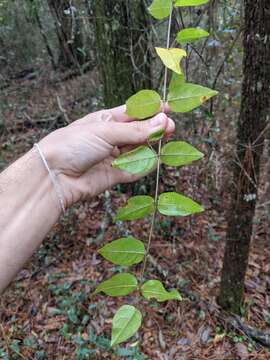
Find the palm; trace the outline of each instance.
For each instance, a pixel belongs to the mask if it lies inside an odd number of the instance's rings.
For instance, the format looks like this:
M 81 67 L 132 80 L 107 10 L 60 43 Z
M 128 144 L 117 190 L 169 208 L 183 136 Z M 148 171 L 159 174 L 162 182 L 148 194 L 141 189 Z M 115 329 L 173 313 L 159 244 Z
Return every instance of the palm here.
M 110 188 L 114 185 L 118 183 L 122 183 L 135 181 L 138 177 L 131 174 L 125 173 L 119 170 L 115 169 L 111 166 L 114 157 L 110 156 L 109 157 L 92 167 L 87 171 L 78 179 L 75 180 L 75 182 L 79 182 L 82 187 L 89 190 L 82 193 L 84 194 L 83 198 L 91 197 L 96 195 Z
M 147 122 L 134 122 L 131 124 L 127 124 L 130 120 L 125 113 L 125 106 L 88 115 L 84 118 L 79 120 L 64 128 L 58 130 L 42 140 L 40 144 L 44 151 L 45 156 L 52 169 L 60 179 L 67 205 L 68 206 L 82 199 L 87 199 L 100 193 L 118 183 L 123 183 L 135 181 L 141 177 L 140 175 L 134 175 L 112 168 L 112 160 L 130 147 L 136 146 L 147 141 L 148 135 L 160 128 L 160 122 L 154 123 L 150 120 Z M 163 115 L 162 117 L 163 125 L 168 134 L 174 131 L 174 123 Z

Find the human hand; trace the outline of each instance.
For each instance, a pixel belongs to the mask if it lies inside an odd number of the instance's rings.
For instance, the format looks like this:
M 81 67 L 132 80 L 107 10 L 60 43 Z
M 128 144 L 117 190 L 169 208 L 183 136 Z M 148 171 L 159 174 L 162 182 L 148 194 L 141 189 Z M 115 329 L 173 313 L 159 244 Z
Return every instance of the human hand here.
M 78 201 L 90 198 L 119 183 L 125 183 L 138 180 L 142 175 L 134 175 L 113 168 L 111 164 L 114 158 L 126 151 L 131 146 L 135 146 L 146 142 L 149 135 L 159 130 L 164 129 L 167 136 L 173 133 L 175 128 L 174 122 L 164 113 L 160 113 L 151 119 L 143 121 L 132 121 L 125 113 L 125 106 L 121 106 L 110 110 L 105 110 L 90 114 L 81 119 L 74 122 L 68 126 L 57 130 L 46 137 L 40 142 L 40 146 L 51 168 L 55 173 L 59 180 L 63 191 L 66 207 L 70 206 Z

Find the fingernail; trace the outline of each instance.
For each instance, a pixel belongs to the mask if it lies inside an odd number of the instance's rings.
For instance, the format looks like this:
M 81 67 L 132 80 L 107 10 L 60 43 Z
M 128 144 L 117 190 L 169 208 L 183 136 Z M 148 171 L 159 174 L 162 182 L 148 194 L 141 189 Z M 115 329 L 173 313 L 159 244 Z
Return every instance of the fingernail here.
M 152 118 L 150 123 L 152 127 L 156 127 L 161 125 L 165 125 L 167 118 L 167 116 L 163 113 L 161 113 L 157 115 L 153 118 Z
M 167 129 L 165 130 L 169 133 L 173 133 L 175 130 L 175 122 L 170 118 L 168 118 Z

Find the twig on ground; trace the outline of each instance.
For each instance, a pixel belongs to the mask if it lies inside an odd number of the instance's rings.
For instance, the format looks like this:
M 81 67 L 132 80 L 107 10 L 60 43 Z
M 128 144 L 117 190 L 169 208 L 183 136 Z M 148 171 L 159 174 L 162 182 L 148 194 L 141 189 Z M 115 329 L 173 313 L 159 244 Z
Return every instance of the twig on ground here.
M 220 308 L 216 305 L 206 300 L 201 298 L 198 294 L 192 292 L 182 287 L 180 290 L 182 294 L 188 297 L 192 301 L 201 306 L 203 304 L 209 312 L 217 318 L 224 323 L 224 325 L 237 331 L 249 338 L 253 340 L 263 346 L 270 347 L 270 333 L 264 332 L 244 323 L 239 316 L 228 313 Z M 160 275 L 165 278 L 167 277 L 167 273 L 158 263 L 152 256 L 148 258 L 151 264 Z
M 58 96 L 60 95 L 56 95 L 58 107 L 61 113 L 62 113 L 67 124 L 70 124 L 71 122 L 71 120 L 70 120 L 68 115 L 66 109 L 63 108 L 60 97 Z
M 251 338 L 262 345 L 268 347 L 270 347 L 270 333 L 266 333 L 243 323 L 239 317 L 235 316 L 231 318 L 229 318 L 229 324 L 236 328 L 237 328 L 237 326 L 250 338 Z

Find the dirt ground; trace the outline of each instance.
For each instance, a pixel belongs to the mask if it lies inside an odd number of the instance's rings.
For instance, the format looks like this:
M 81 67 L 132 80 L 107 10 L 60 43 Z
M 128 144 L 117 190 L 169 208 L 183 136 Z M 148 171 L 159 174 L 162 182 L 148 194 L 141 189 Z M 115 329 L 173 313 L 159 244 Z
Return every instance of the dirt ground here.
M 112 266 L 97 255 L 97 248 L 121 235 L 127 229 L 132 230 L 133 236 L 145 241 L 149 228 L 149 221 L 143 220 L 116 226 L 111 216 L 134 191 L 134 186 L 119 187 L 98 197 L 89 203 L 83 203 L 71 208 L 51 232 L 46 240 L 0 299 L 0 359 L 88 359 L 116 359 L 121 358 L 132 359 L 221 360 L 270 359 L 270 350 L 248 336 L 240 327 L 231 327 L 228 321 L 229 315 L 219 311 L 215 298 L 218 293 L 226 227 L 225 217 L 229 194 L 227 182 L 230 177 L 227 164 L 232 142 L 231 126 L 223 119 L 231 115 L 219 108 L 218 113 L 220 132 L 213 136 L 218 144 L 214 151 L 204 144 L 201 148 L 208 154 L 203 162 L 191 167 L 184 167 L 178 172 L 165 168 L 162 174 L 161 191 L 173 189 L 193 198 L 204 205 L 206 211 L 200 215 L 184 219 L 160 217 L 151 251 L 151 260 L 148 264 L 146 277 L 161 278 L 168 288 L 177 287 L 182 294 L 184 301 L 161 304 L 143 303 L 144 315 L 143 326 L 133 347 L 125 347 L 112 351 L 108 346 L 111 319 L 117 306 L 123 303 L 123 299 L 108 298 L 102 295 L 92 296 L 95 284 L 119 271 L 119 267 Z M 34 142 L 56 127 L 65 125 L 65 119 L 57 102 L 57 94 L 71 121 L 99 107 L 99 86 L 94 74 L 88 74 L 61 82 L 54 82 L 43 68 L 39 79 L 26 79 L 14 80 L 10 86 L 3 89 L 0 98 L 5 129 L 0 138 L 0 165 L 2 169 L 30 148 Z M 270 247 L 267 215 L 263 208 L 257 213 L 255 233 L 251 249 L 249 267 L 245 285 L 246 291 L 242 322 L 270 334 Z M 136 193 L 153 192 L 153 182 L 150 177 L 149 182 L 142 182 L 136 186 Z M 207 126 L 199 131 L 200 135 L 207 133 Z M 139 273 L 140 267 L 135 265 L 134 272 Z M 132 304 L 133 299 L 128 297 L 124 300 Z M 190 137 L 189 129 L 182 137 Z

